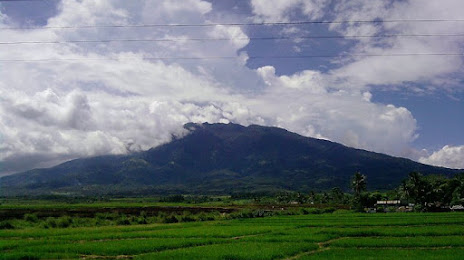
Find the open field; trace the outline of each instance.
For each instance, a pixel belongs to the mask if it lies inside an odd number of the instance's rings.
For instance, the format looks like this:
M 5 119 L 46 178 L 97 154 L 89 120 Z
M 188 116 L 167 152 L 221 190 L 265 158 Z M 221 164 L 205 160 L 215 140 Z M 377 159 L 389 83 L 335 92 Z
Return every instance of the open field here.
M 81 258 L 94 259 L 117 258 L 152 259 L 338 259 L 409 259 L 413 258 L 434 259 L 464 259 L 464 213 L 411 213 L 369 214 L 337 213 L 332 214 L 281 216 L 261 218 L 167 224 L 66 228 L 25 228 L 0 231 L 0 259 L 68 259 Z

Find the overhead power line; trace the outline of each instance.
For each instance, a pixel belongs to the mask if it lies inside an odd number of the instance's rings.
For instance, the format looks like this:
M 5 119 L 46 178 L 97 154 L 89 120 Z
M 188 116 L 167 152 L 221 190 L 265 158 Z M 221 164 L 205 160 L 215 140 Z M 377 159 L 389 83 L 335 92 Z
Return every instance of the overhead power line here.
M 0 0 L 0 2 L 46 2 L 47 0 L 4 0 Z M 60 1 L 58 0 L 49 0 L 47 1 Z
M 172 42 L 195 41 L 203 42 L 212 41 L 219 41 L 242 40 L 297 40 L 320 39 L 338 39 L 361 38 L 383 38 L 406 37 L 464 37 L 464 34 L 386 34 L 384 35 L 350 35 L 344 36 L 340 35 L 324 36 L 325 35 L 313 36 L 287 37 L 284 36 L 280 37 L 253 37 L 231 38 L 176 38 L 154 39 L 106 39 L 84 40 L 69 40 L 47 41 L 22 41 L 4 42 L 0 42 L 0 45 L 32 44 L 54 44 L 77 43 L 99 43 L 122 42 Z
M 389 20 L 341 20 L 327 21 L 323 20 L 315 21 L 301 21 L 279 22 L 266 22 L 226 23 L 213 23 L 191 24 L 131 24 L 117 25 L 113 24 L 103 25 L 86 25 L 64 26 L 47 26 L 39 27 L 35 26 L 21 27 L 0 27 L 0 30 L 22 30 L 45 29 L 74 29 L 97 28 L 139 28 L 162 27 L 198 27 L 227 26 L 268 26 L 272 25 L 276 26 L 295 25 L 325 24 L 344 24 L 367 23 L 420 23 L 435 22 L 433 23 L 442 22 L 464 22 L 464 19 L 393 19 Z
M 39 2 L 54 1 L 60 1 L 58 0 L 0 0 L 0 2 Z
M 343 36 L 339 35 L 329 36 L 312 36 L 290 37 L 254 37 L 232 38 L 177 38 L 155 39 L 108 39 L 86 40 L 71 40 L 49 41 L 26 41 L 4 42 L 0 42 L 0 45 L 30 44 L 53 44 L 76 43 L 98 43 L 121 42 L 171 42 L 194 41 L 219 41 L 242 40 L 295 40 L 318 39 L 333 39 L 356 38 L 382 38 L 405 37 L 464 37 L 464 34 L 393 34 L 389 35 L 353 35 Z
M 301 59 L 324 58 L 332 58 L 355 57 L 396 57 L 419 56 L 448 56 L 453 57 L 464 56 L 464 53 L 394 53 L 390 54 L 353 54 L 343 55 L 345 54 L 337 55 L 311 55 L 289 56 L 251 56 L 247 59 Z M 49 62 L 84 61 L 99 61 L 112 60 L 116 61 L 123 60 L 136 60 L 136 58 L 125 58 L 121 59 L 115 58 L 80 58 L 58 59 L 51 58 L 49 59 L 0 59 L 0 62 Z M 203 56 L 201 57 L 140 57 L 144 60 L 236 60 L 241 59 L 241 57 L 235 56 Z

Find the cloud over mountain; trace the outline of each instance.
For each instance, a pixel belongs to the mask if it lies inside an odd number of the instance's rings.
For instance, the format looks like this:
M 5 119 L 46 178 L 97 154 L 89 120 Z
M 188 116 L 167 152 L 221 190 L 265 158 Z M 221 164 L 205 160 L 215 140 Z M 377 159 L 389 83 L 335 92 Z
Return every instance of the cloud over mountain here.
M 444 166 L 459 169 L 464 169 L 464 146 L 451 146 L 445 145 L 442 149 L 437 151 L 433 153 L 428 157 L 422 157 L 418 160 L 421 162 L 427 164 L 439 166 Z
M 71 28 L 77 25 L 172 24 L 197 24 L 219 22 L 211 2 L 197 0 L 149 0 L 141 2 L 124 1 L 64 0 L 60 2 L 57 15 L 49 18 L 47 27 L 72 27 L 64 29 L 0 30 L 0 39 L 11 41 L 68 41 L 84 39 L 176 39 L 175 41 L 78 43 L 29 45 L 21 44 L 0 46 L 0 60 L 19 60 L 56 59 L 65 61 L 3 62 L 0 66 L 0 150 L 1 172 L 6 173 L 47 166 L 73 158 L 105 154 L 117 154 L 146 149 L 170 141 L 173 135 L 183 135 L 182 125 L 188 122 L 233 122 L 246 125 L 257 124 L 280 126 L 307 136 L 325 138 L 351 146 L 396 155 L 409 156 L 412 142 L 417 138 L 417 122 L 409 110 L 403 107 L 373 102 L 370 88 L 374 85 L 385 87 L 405 82 L 444 80 L 444 76 L 457 72 L 462 63 L 462 58 L 448 57 L 429 59 L 365 57 L 345 60 L 333 59 L 340 65 L 334 69 L 323 71 L 307 69 L 290 75 L 280 75 L 272 64 L 255 69 L 247 67 L 248 53 L 243 49 L 252 41 L 244 28 L 226 25 L 186 28 L 152 27 L 148 28 Z M 421 1 L 401 1 L 386 5 L 378 1 L 338 1 L 332 8 L 329 1 L 275 1 L 273 6 L 266 1 L 251 0 L 250 4 L 254 13 L 253 21 L 289 21 L 294 10 L 301 8 L 301 13 L 310 19 L 332 18 L 337 19 L 394 19 L 414 9 L 416 18 L 421 18 L 419 10 L 425 15 L 437 9 L 436 18 L 446 9 L 459 10 L 461 1 L 446 1 L 440 5 Z M 355 40 L 347 51 L 352 54 L 401 52 L 412 48 L 420 52 L 440 52 L 444 46 L 457 51 L 462 49 L 462 43 L 452 40 L 438 45 L 439 39 L 419 42 L 407 39 Z M 357 33 L 406 33 L 416 30 L 415 25 L 397 26 L 390 24 L 375 26 L 349 24 L 342 26 L 333 26 L 329 29 L 341 35 Z M 224 57 L 234 57 L 238 59 L 155 59 L 161 57 Z M 450 23 L 443 27 L 423 26 L 424 32 L 443 32 L 454 24 Z M 0 27 L 19 26 L 3 12 Z M 198 38 L 225 38 L 230 40 L 214 41 L 193 41 Z

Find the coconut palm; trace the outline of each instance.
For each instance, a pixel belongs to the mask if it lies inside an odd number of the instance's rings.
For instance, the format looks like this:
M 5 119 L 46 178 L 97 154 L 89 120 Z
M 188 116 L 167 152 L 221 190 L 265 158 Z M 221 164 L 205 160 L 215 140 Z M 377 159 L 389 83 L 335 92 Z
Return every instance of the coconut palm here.
M 361 193 L 362 192 L 366 190 L 367 183 L 366 180 L 366 176 L 361 174 L 360 172 L 356 172 L 353 177 L 352 179 L 351 186 L 353 190 L 355 196 L 359 197 Z

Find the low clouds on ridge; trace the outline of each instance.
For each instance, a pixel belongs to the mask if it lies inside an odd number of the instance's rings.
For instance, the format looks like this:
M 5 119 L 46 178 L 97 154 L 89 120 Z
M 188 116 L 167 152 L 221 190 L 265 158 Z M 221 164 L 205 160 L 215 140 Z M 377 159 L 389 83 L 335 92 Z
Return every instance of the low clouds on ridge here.
M 407 81 L 423 80 L 431 71 L 420 66 L 414 77 L 405 77 L 402 72 L 390 71 L 398 64 L 380 64 L 378 60 L 362 59 L 347 62 L 337 70 L 326 72 L 308 70 L 289 75 L 278 75 L 271 64 L 254 70 L 246 67 L 247 54 L 241 49 L 249 43 L 247 34 L 238 26 L 217 26 L 213 27 L 173 30 L 168 28 L 144 29 L 125 28 L 117 29 L 100 28 L 61 30 L 0 30 L 0 38 L 13 41 L 30 40 L 54 41 L 80 39 L 140 38 L 151 39 L 185 38 L 187 41 L 137 43 L 78 44 L 18 45 L 0 46 L 0 59 L 73 59 L 66 62 L 20 62 L 2 63 L 0 71 L 0 160 L 3 166 L 0 173 L 10 173 L 37 167 L 46 167 L 73 158 L 106 154 L 117 154 L 146 149 L 169 141 L 173 135 L 184 135 L 182 125 L 188 122 L 229 122 L 280 126 L 304 135 L 328 139 L 351 146 L 401 156 L 410 156 L 411 143 L 417 138 L 417 122 L 406 108 L 371 102 L 370 84 L 396 84 Z M 75 25 L 200 23 L 215 22 L 208 20 L 208 13 L 215 11 L 209 2 L 198 0 L 181 1 L 157 0 L 144 1 L 144 6 L 124 1 L 63 0 L 57 16 L 49 19 L 48 26 L 71 26 Z M 262 1 L 252 0 L 256 20 L 285 20 L 292 9 L 305 5 L 304 14 L 314 20 L 323 17 L 327 1 L 277 1 L 284 5 L 270 12 Z M 237 60 L 150 60 L 146 57 L 200 57 L 238 56 Z M 462 60 L 443 59 L 442 70 L 435 71 L 434 77 L 455 72 L 451 68 Z M 201 37 L 231 38 L 230 41 L 197 42 L 186 39 Z M 343 7 L 344 0 L 340 2 L 341 13 L 348 19 L 356 19 L 351 8 Z M 374 43 L 359 42 L 351 52 L 374 48 Z M 344 36 L 354 30 L 368 30 L 354 26 L 351 28 L 331 28 Z M 12 26 L 11 21 L 2 17 L 0 26 Z M 403 28 L 382 28 L 382 30 L 403 30 Z M 385 71 L 389 71 L 388 79 L 384 79 Z M 366 71 L 366 66 L 376 71 Z M 392 51 L 386 47 L 382 51 Z

